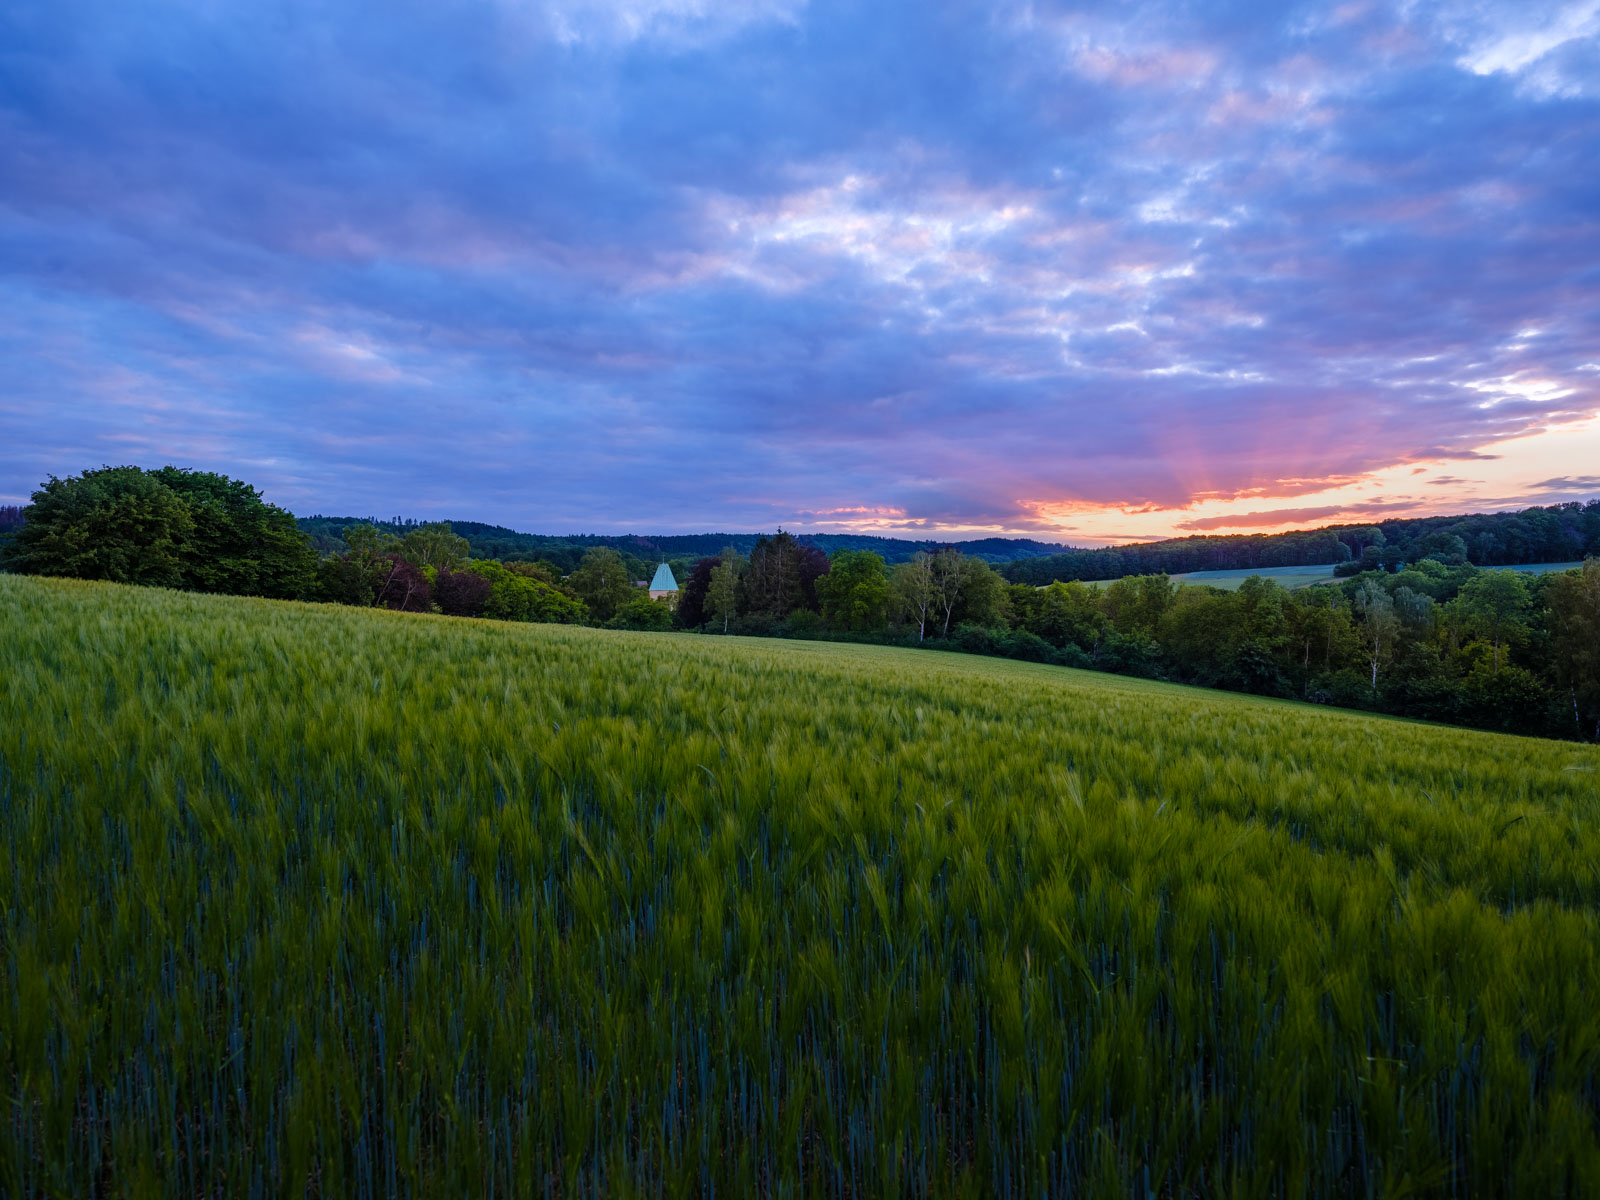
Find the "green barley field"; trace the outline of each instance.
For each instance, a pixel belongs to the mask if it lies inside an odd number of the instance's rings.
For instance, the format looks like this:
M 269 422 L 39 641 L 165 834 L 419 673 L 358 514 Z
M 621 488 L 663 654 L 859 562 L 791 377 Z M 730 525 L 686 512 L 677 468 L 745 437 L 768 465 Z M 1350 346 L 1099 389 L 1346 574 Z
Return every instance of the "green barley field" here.
M 1600 1185 L 1600 751 L 997 660 L 884 648 L 511 625 L 0 576 L 0 1196 L 796 1196 L 1596 1196 Z

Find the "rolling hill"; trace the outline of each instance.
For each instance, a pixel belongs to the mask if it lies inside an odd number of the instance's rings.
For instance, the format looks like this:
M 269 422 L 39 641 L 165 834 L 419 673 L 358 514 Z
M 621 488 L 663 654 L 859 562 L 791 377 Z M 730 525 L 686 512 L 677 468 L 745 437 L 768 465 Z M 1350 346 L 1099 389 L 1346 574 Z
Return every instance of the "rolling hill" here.
M 0 575 L 0 962 L 8 1000 L 0 1006 L 0 1191 L 10 1196 L 229 1193 L 952 1195 L 1119 1193 L 1587 1195 L 1600 1186 L 1600 1047 L 1592 1011 L 1600 986 L 1600 751 L 1028 664 L 902 649 L 517 625 Z

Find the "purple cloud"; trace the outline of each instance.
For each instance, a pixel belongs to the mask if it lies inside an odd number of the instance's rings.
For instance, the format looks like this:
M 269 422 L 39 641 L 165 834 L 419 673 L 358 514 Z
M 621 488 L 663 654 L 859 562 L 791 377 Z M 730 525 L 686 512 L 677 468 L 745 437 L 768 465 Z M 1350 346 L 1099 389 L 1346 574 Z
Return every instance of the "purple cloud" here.
M 294 509 L 474 517 L 545 529 L 756 527 L 859 518 L 917 531 L 954 525 L 1047 530 L 1050 504 L 1179 507 L 1212 498 L 1295 496 L 1406 461 L 1484 458 L 1489 442 L 1600 413 L 1600 92 L 1592 86 L 1597 30 L 1559 6 L 1488 5 L 1449 19 L 1397 5 L 1254 7 L 769 3 L 728 7 L 701 0 L 573 0 L 553 4 L 391 5 L 381 23 L 353 6 L 219 8 L 86 2 L 11 6 L 0 25 L 0 490 L 14 500 L 43 478 L 107 461 L 178 462 L 245 476 Z

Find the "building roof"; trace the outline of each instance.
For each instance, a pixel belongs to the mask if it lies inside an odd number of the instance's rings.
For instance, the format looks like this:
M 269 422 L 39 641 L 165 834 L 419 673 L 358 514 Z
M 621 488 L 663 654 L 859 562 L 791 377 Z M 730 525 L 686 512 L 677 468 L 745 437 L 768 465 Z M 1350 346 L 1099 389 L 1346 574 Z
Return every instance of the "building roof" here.
M 667 563 L 662 562 L 658 567 L 649 586 L 649 591 L 678 591 L 678 585 Z

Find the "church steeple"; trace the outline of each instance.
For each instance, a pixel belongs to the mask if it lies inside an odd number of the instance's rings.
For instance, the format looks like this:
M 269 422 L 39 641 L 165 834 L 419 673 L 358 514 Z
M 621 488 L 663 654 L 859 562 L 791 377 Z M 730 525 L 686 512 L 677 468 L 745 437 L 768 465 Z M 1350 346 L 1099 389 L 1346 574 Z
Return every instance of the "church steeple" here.
M 675 605 L 679 594 L 679 587 L 669 565 L 663 561 L 659 565 L 649 585 L 649 595 L 652 600 L 666 599 Z

